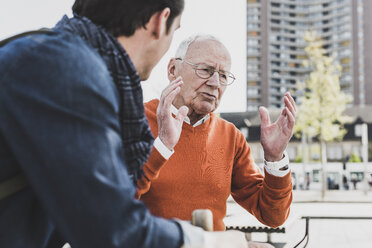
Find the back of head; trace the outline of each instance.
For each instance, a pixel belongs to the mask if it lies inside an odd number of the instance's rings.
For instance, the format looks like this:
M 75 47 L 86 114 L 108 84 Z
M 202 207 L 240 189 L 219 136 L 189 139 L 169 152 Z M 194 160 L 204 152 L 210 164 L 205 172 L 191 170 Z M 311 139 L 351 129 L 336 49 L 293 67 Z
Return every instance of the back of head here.
M 175 18 L 182 13 L 184 6 L 184 0 L 76 0 L 72 8 L 73 12 L 81 16 L 87 17 L 94 23 L 105 28 L 108 32 L 117 37 L 122 35 L 128 37 L 134 34 L 137 29 L 145 26 L 148 22 L 153 14 L 166 8 L 170 8 L 170 15 L 167 21 L 167 31 L 169 30 Z

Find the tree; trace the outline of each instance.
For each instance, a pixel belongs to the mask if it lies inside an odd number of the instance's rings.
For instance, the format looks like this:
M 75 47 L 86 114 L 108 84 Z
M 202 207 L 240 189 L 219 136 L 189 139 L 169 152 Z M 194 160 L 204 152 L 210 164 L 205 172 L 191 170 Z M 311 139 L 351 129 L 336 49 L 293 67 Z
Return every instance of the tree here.
M 326 56 L 326 53 L 322 46 L 322 41 L 317 35 L 315 31 L 306 33 L 304 38 L 307 43 L 305 50 L 307 57 L 303 62 L 304 67 L 309 68 L 311 72 L 309 76 L 302 85 L 303 95 L 300 99 L 300 104 L 296 120 L 295 133 L 297 137 L 304 135 L 311 139 L 315 137 L 321 142 L 321 148 L 322 174 L 322 198 L 324 198 L 326 181 L 324 169 L 327 162 L 326 153 L 326 143 L 335 140 L 342 140 L 346 132 L 344 124 L 352 121 L 351 117 L 343 115 L 347 105 L 352 101 L 352 97 L 341 91 L 339 80 L 341 73 L 341 67 L 332 56 Z

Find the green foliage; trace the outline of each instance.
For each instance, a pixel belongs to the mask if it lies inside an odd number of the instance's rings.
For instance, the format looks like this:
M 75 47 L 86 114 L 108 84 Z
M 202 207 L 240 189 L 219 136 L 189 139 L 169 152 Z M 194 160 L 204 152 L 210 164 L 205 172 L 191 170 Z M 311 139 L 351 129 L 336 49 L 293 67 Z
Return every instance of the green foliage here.
M 294 162 L 297 163 L 301 163 L 302 161 L 302 157 L 303 156 L 299 155 L 295 158 Z
M 359 163 L 363 161 L 362 160 L 356 153 L 352 153 L 350 159 L 349 157 L 349 162 Z
M 307 43 L 306 51 L 308 59 L 303 62 L 303 65 L 311 70 L 309 77 L 305 81 L 302 86 L 304 93 L 300 100 L 301 103 L 298 110 L 295 128 L 295 134 L 298 138 L 303 132 L 309 137 L 317 137 L 318 139 L 326 142 L 334 140 L 341 140 L 346 133 L 344 128 L 344 124 L 352 121 L 351 117 L 343 115 L 347 104 L 351 102 L 352 98 L 341 91 L 339 79 L 341 74 L 341 66 L 335 62 L 334 58 L 325 56 L 325 51 L 322 47 L 322 40 L 317 36 L 315 32 L 307 32 L 304 38 Z

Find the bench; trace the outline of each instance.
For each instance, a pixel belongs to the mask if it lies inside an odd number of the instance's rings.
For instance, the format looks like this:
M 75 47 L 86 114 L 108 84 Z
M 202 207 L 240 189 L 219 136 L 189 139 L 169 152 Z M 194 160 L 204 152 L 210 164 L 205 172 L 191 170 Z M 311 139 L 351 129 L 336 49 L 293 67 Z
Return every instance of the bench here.
M 250 241 L 251 239 L 251 233 L 257 232 L 260 233 L 266 233 L 267 235 L 267 242 L 271 243 L 271 234 L 274 233 L 285 233 L 286 231 L 286 227 L 270 228 L 272 227 L 262 226 L 228 226 L 227 225 L 226 230 L 235 230 L 239 231 L 244 232 L 247 240 Z
M 251 235 L 253 233 L 266 233 L 267 241 L 268 243 L 272 243 L 272 241 L 271 234 L 276 233 L 285 233 L 292 227 L 295 222 L 301 218 L 301 216 L 291 213 L 290 215 L 284 224 L 279 227 L 275 228 L 269 227 L 261 223 L 256 220 L 252 220 L 248 223 L 252 223 L 253 225 L 246 226 L 240 225 L 228 225 L 226 226 L 226 230 L 237 230 L 245 233 L 247 241 L 248 240 L 252 240 Z

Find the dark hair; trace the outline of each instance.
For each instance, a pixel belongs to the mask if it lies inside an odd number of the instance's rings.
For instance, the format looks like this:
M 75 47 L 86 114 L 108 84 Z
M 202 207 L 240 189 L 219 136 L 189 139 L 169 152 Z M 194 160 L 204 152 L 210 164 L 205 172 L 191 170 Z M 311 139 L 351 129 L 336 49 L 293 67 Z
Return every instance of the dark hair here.
M 105 28 L 110 33 L 116 37 L 123 35 L 128 37 L 134 34 L 137 29 L 145 26 L 149 21 L 152 15 L 166 8 L 170 8 L 170 15 L 167 21 L 167 32 L 168 32 L 175 18 L 182 13 L 184 6 L 184 0 L 76 0 L 72 8 L 73 12 L 80 16 L 83 16 L 88 18 L 94 23 Z

